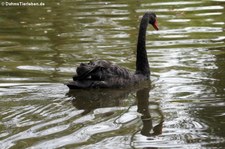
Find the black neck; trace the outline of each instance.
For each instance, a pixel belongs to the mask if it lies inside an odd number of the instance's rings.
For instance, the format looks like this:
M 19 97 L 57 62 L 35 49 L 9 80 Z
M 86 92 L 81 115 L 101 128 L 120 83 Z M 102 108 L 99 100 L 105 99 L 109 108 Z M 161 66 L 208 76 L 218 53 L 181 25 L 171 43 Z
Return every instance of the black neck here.
M 146 30 L 149 23 L 149 14 L 146 13 L 143 17 L 140 24 L 139 31 L 137 47 L 136 64 L 136 74 L 142 74 L 148 77 L 149 77 L 150 73 L 150 70 L 147 56 L 146 47 L 145 48 L 146 42 L 145 44 L 146 38 Z

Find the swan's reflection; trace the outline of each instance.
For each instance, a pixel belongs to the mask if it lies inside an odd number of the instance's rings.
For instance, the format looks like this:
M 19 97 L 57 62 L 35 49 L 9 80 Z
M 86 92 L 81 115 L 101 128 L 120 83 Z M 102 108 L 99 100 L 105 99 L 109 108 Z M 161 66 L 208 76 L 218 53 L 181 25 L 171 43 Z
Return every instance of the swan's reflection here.
M 162 133 L 163 117 L 162 113 L 158 108 L 155 110 L 157 114 L 159 114 L 161 118 L 159 123 L 155 126 L 153 126 L 153 120 L 150 113 L 149 108 L 149 99 L 150 85 L 148 84 L 143 84 L 137 88 L 119 89 L 100 89 L 80 90 L 82 89 L 75 90 L 71 90 L 66 94 L 69 96 L 73 98 L 72 103 L 77 109 L 81 109 L 84 110 L 83 115 L 87 114 L 97 108 L 110 107 L 121 106 L 122 101 L 127 98 L 129 94 L 136 92 L 137 103 L 137 107 L 138 107 L 137 111 L 142 114 L 141 118 L 143 123 L 143 127 L 141 130 L 141 134 L 145 136 L 149 136 L 158 135 Z
M 163 117 L 163 115 L 160 109 L 159 108 L 155 109 L 155 111 L 160 117 L 160 122 L 155 126 L 153 126 L 153 120 L 150 113 L 149 108 L 149 96 L 150 88 L 144 88 L 139 90 L 138 90 L 136 94 L 138 110 L 137 111 L 142 114 L 142 116 L 141 118 L 143 123 L 143 127 L 141 131 L 141 134 L 145 136 L 151 136 L 158 135 L 162 133 Z M 150 103 L 156 105 L 156 103 L 154 102 Z M 153 131 L 153 132 L 150 131 L 154 130 Z
M 73 106 L 77 108 L 77 109 L 81 109 L 84 110 L 83 115 L 87 114 L 92 111 L 98 108 L 120 106 L 123 101 L 132 91 L 129 89 L 88 89 L 89 90 L 83 89 L 79 89 L 75 90 L 71 90 L 66 94 L 69 96 L 73 98 L 72 101 Z

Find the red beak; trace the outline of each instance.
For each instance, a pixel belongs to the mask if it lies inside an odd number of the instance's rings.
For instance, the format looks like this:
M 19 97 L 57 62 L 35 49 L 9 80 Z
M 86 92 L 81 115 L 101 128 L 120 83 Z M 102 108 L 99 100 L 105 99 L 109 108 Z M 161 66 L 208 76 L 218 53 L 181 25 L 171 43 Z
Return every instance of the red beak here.
M 155 24 L 154 22 L 153 27 L 156 29 L 154 30 L 159 30 L 157 20 L 155 20 Z

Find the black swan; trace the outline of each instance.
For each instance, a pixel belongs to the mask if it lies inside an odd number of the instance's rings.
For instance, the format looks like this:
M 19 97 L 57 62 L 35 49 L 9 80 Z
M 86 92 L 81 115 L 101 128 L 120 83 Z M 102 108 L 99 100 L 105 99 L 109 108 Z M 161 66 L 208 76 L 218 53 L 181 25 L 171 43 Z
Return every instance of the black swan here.
M 73 81 L 66 84 L 70 89 L 74 89 L 97 88 L 120 88 L 136 84 L 137 83 L 144 80 L 149 80 L 150 74 L 150 70 L 148 62 L 147 54 L 145 46 L 146 32 L 146 31 L 148 24 L 151 24 L 157 31 L 158 29 L 157 22 L 155 13 L 151 12 L 146 12 L 143 16 L 140 23 L 138 39 L 137 45 L 136 62 L 136 71 L 133 73 L 128 70 L 127 69 L 120 66 L 115 65 L 110 62 L 103 60 L 91 61 L 88 63 L 81 63 L 79 67 L 76 70 L 76 75 L 73 76 Z

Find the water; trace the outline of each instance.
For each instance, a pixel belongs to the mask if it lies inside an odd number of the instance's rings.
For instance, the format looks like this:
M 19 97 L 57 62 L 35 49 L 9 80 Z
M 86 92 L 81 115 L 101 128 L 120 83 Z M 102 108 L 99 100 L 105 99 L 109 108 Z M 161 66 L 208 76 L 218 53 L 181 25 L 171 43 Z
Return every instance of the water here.
M 64 0 L 66 1 L 45 2 L 45 6 L 36 7 L 8 6 L 0 6 L 0 89 L 0 148 L 108 148 L 145 148 L 149 147 L 156 148 L 225 148 L 225 140 L 225 57 L 224 10 L 225 0 L 179 1 L 126 1 L 92 1 L 84 0 L 74 1 Z M 70 92 L 63 83 L 70 81 L 76 66 L 80 63 L 95 59 L 103 59 L 112 61 L 131 70 L 135 70 L 135 51 L 139 22 L 143 13 L 150 10 L 156 12 L 160 31 L 154 31 L 149 25 L 147 36 L 147 46 L 149 61 L 151 68 L 151 86 L 145 85 L 122 90 L 85 90 Z

